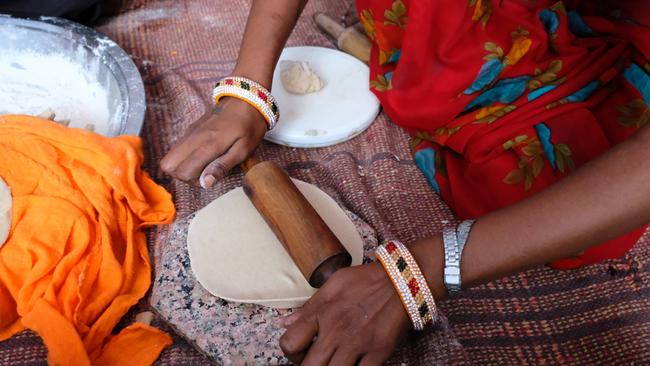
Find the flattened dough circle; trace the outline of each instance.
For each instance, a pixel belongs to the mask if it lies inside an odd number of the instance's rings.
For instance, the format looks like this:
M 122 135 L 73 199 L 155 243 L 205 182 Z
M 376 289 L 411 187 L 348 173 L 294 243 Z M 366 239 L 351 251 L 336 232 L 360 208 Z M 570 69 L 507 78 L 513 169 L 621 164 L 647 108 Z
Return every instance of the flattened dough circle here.
M 8 237 L 11 228 L 12 212 L 12 197 L 11 192 L 9 187 L 1 177 L 0 179 L 0 246 L 1 248 Z
M 281 244 L 240 187 L 236 188 L 215 200 L 198 212 L 189 227 L 187 243 L 191 267 L 196 278 L 204 288 L 214 295 L 229 301 L 258 304 L 276 308 L 288 308 L 299 307 L 311 297 L 316 290 L 310 286 Z M 298 188 L 312 205 L 352 256 L 352 265 L 362 264 L 363 254 L 363 242 L 355 226 L 345 213 L 332 198 L 315 186 L 298 180 L 293 180 Z

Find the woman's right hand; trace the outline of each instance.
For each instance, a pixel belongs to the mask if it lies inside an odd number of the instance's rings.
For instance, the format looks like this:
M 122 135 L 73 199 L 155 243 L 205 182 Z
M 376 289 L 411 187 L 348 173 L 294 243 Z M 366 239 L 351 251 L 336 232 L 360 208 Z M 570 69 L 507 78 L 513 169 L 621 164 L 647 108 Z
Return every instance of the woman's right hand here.
M 208 188 L 253 152 L 260 143 L 268 126 L 258 111 L 243 101 L 233 98 L 225 98 L 219 103 L 220 111 L 210 112 L 193 124 L 180 142 L 176 144 L 162 160 L 160 164 L 163 171 L 178 179 L 191 183 L 200 183 L 202 187 Z M 242 41 L 237 62 L 232 74 L 252 79 L 270 90 L 275 66 L 289 36 L 307 0 L 253 0 L 251 9 Z
M 261 142 L 267 129 L 267 125 L 262 115 L 254 108 L 243 101 L 233 98 L 225 98 L 219 102 L 219 108 L 213 109 L 192 124 L 181 140 L 176 144 L 160 162 L 161 169 L 173 177 L 189 183 L 198 183 L 204 188 L 210 188 L 229 171 L 248 157 Z

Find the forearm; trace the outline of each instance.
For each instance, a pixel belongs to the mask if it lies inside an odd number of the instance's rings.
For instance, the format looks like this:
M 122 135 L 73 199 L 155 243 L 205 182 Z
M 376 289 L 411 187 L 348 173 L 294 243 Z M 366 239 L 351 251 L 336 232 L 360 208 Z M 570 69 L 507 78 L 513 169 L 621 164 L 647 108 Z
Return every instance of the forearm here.
M 506 275 L 578 253 L 590 247 L 614 238 L 650 222 L 650 130 L 648 125 L 634 137 L 612 149 L 602 156 L 585 165 L 569 176 L 540 193 L 516 204 L 481 217 L 475 224 L 465 248 L 461 263 L 461 270 L 464 287 L 471 287 Z M 442 283 L 443 261 L 442 238 L 436 237 L 415 242 L 412 249 L 437 297 L 444 297 L 445 291 Z
M 250 78 L 270 89 L 275 66 L 283 48 L 307 0 L 254 0 L 251 9 L 244 34 L 236 67 L 233 74 Z

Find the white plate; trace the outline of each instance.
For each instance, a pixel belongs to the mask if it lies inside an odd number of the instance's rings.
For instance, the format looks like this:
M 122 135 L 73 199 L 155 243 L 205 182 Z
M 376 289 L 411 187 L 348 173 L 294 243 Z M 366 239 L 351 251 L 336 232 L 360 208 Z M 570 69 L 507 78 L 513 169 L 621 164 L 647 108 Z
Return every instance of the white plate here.
M 307 61 L 324 82 L 325 86 L 318 92 L 302 95 L 291 94 L 283 88 L 280 78 L 279 66 L 274 75 L 272 92 L 278 103 L 280 111 L 280 119 L 275 128 L 266 134 L 265 139 L 281 145 L 296 147 L 320 147 L 333 145 L 351 139 L 365 130 L 375 119 L 379 111 L 379 102 L 369 89 L 369 68 L 361 61 L 345 53 L 332 49 L 317 47 L 291 47 L 284 50 L 279 60 Z

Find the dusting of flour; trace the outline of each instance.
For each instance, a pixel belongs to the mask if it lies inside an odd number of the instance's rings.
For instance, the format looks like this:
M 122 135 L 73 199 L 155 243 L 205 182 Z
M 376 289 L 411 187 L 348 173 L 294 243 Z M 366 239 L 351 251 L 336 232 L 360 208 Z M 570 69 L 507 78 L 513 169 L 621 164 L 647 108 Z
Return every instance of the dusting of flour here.
M 82 65 L 61 54 L 41 54 L 30 51 L 14 51 L 0 54 L 0 114 L 21 114 L 38 115 L 49 109 L 54 112 L 56 121 L 69 121 L 69 127 L 83 128 L 89 124 L 93 124 L 95 132 L 107 135 L 111 118 L 109 111 L 108 91 L 98 81 L 98 64 Z

